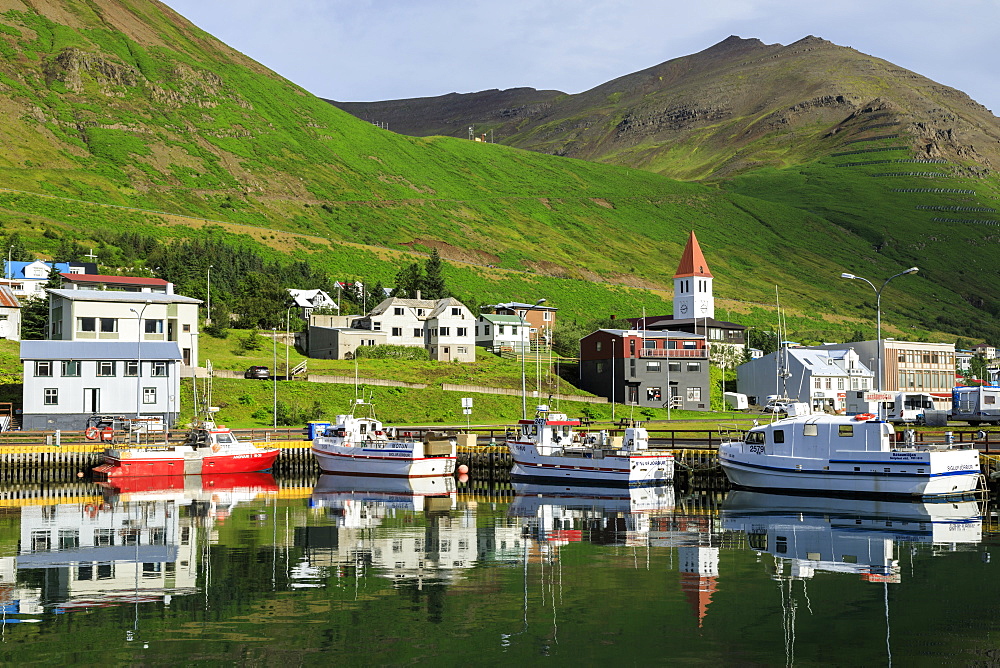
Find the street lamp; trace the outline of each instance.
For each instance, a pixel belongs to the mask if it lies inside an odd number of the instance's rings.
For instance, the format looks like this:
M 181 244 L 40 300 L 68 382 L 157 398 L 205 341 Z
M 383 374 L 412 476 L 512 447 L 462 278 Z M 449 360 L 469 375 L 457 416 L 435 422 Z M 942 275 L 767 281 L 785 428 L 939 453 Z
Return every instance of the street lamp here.
M 288 342 L 290 335 L 290 310 L 295 307 L 293 303 L 286 311 L 286 337 L 284 343 L 286 347 L 285 366 L 285 373 L 286 380 L 291 380 L 289 373 L 289 347 Z
M 524 351 L 525 336 L 524 332 L 526 325 L 525 316 L 527 312 L 547 301 L 544 297 L 536 301 L 534 305 L 519 311 L 519 315 L 521 326 L 521 344 L 520 348 L 521 368 L 522 400 L 522 419 L 526 419 L 526 387 Z
M 276 327 L 272 327 L 272 334 L 273 360 L 273 368 L 275 372 L 273 376 L 273 425 L 276 431 L 277 423 L 277 387 L 276 344 Z
M 842 273 L 841 278 L 847 279 L 860 280 L 866 283 L 875 291 L 876 295 L 877 327 L 877 361 L 878 385 L 877 390 L 882 392 L 883 386 L 883 361 L 882 348 L 881 325 L 881 316 L 880 303 L 882 291 L 890 281 L 897 277 L 908 274 L 916 273 L 920 269 L 917 267 L 912 267 L 904 271 L 893 275 L 888 278 L 882 283 L 881 287 L 876 288 L 874 284 L 868 279 L 849 273 Z
M 214 265 L 209 264 L 207 272 L 207 281 L 206 320 L 206 324 L 210 325 L 212 324 L 211 309 L 211 270 Z
M 138 326 L 137 337 L 136 376 L 136 417 L 135 421 L 136 431 L 136 441 L 138 444 L 141 412 L 141 344 L 143 336 L 142 317 L 146 309 L 152 301 L 146 300 L 142 309 L 137 311 L 135 308 L 129 308 L 130 311 L 136 314 Z

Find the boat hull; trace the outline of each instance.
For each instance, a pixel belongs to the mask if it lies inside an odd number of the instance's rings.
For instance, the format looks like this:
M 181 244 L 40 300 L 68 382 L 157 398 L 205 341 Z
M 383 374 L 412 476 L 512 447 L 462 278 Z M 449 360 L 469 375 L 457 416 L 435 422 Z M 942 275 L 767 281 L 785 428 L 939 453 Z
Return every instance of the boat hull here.
M 895 472 L 816 470 L 765 466 L 723 458 L 721 465 L 730 482 L 735 486 L 750 489 L 791 491 L 813 493 L 921 497 L 959 497 L 973 495 L 980 486 L 980 470 L 960 470 L 926 474 Z
M 379 448 L 334 447 L 319 449 L 314 446 L 313 453 L 322 472 L 336 474 L 408 478 L 446 476 L 454 474 L 456 466 L 456 456 L 413 457 L 405 451 L 377 449 Z
M 672 483 L 674 474 L 674 460 L 671 454 L 659 454 L 604 457 L 600 459 L 540 455 L 533 452 L 531 447 L 525 447 L 521 444 L 515 444 L 510 448 L 513 460 L 511 479 L 521 481 L 552 482 L 562 482 L 578 485 L 635 486 Z
M 242 451 L 234 453 L 207 454 L 195 457 L 187 456 L 192 453 L 164 451 L 112 450 L 105 454 L 103 463 L 93 469 L 96 478 L 100 480 L 114 480 L 120 478 L 142 476 L 210 475 L 219 474 L 250 473 L 269 470 L 280 453 L 278 449 L 256 449 L 252 451 Z

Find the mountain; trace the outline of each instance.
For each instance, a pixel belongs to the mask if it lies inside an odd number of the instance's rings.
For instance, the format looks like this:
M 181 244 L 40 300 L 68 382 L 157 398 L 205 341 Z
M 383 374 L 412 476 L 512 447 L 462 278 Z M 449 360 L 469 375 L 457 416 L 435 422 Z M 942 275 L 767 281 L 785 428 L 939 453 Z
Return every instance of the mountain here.
M 756 169 L 711 185 L 678 181 L 652 172 L 456 138 L 403 136 L 347 114 L 228 47 L 154 0 L 9 0 L 0 16 L 0 142 L 0 223 L 5 233 L 18 233 L 35 254 L 52 256 L 69 243 L 97 250 L 103 271 L 146 271 L 198 287 L 214 257 L 193 251 L 182 266 L 145 264 L 141 235 L 175 245 L 210 237 L 240 250 L 225 257 L 257 253 L 277 262 L 306 264 L 331 277 L 391 285 L 399 268 L 439 250 L 450 287 L 472 303 L 546 298 L 571 321 L 669 311 L 672 278 L 689 231 L 695 230 L 712 266 L 721 315 L 761 328 L 772 328 L 775 284 L 798 339 L 829 340 L 871 326 L 874 299 L 837 278 L 843 270 L 878 278 L 919 263 L 921 273 L 895 284 L 891 299 L 882 300 L 885 331 L 938 340 L 945 336 L 1000 336 L 1000 279 L 986 258 L 969 252 L 996 243 L 984 223 L 929 223 L 930 217 L 965 217 L 965 212 L 916 210 L 909 194 L 900 194 L 863 172 L 880 167 L 840 168 L 851 159 L 837 156 L 882 107 L 873 104 L 814 128 L 812 141 L 831 150 L 816 153 L 790 133 L 786 153 L 803 156 L 799 171 Z M 919 195 L 921 206 L 987 207 L 996 185 L 973 161 L 918 169 L 954 169 L 954 190 L 976 190 L 969 205 L 955 203 L 948 194 Z M 523 108 L 526 122 L 536 123 L 532 108 L 563 104 L 561 96 L 525 90 L 495 94 L 501 108 Z M 910 158 L 911 145 L 876 136 L 872 143 Z M 213 300 L 228 300 L 238 285 L 215 285 L 218 266 L 213 269 Z M 257 264 L 240 261 L 234 276 Z M 921 177 L 900 177 L 908 185 Z M 906 205 L 909 217 L 895 216 Z
M 987 168 L 1000 163 L 1000 121 L 988 110 L 960 92 L 888 62 L 810 35 L 788 46 L 732 36 L 709 48 L 611 81 L 577 95 L 527 89 L 382 102 L 334 104 L 354 114 L 387 120 L 397 131 L 418 136 L 442 133 L 465 138 L 468 126 L 475 123 L 478 131 L 492 131 L 497 142 L 530 150 L 645 169 L 682 179 L 721 178 L 761 166 L 783 166 L 809 160 L 819 154 L 840 148 L 857 137 L 837 136 L 844 124 L 861 115 L 878 113 L 882 121 L 866 126 L 882 135 L 904 135 L 914 151 L 927 158 L 961 159 Z M 523 102 L 524 91 L 535 93 Z

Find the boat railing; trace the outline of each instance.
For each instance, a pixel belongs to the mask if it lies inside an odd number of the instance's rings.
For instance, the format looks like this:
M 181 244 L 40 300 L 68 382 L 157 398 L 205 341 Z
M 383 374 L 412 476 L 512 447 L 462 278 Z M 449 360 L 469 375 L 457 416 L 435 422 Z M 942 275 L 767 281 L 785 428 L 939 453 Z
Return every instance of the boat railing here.
M 738 441 L 742 442 L 745 438 L 748 429 L 735 425 L 724 425 L 720 424 L 718 427 L 718 431 L 720 438 L 723 443 L 728 442 Z

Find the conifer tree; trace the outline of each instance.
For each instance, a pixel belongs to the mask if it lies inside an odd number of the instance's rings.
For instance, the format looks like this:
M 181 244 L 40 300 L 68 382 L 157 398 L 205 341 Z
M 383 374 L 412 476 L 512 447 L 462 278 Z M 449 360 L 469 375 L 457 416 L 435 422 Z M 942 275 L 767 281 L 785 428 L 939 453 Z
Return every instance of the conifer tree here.
M 451 295 L 447 289 L 442 271 L 442 263 L 437 249 L 434 249 L 425 264 L 422 285 L 422 298 L 434 300 L 446 298 Z

